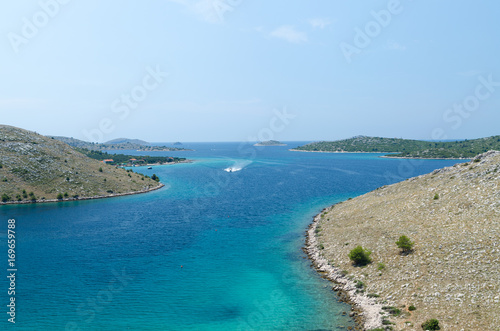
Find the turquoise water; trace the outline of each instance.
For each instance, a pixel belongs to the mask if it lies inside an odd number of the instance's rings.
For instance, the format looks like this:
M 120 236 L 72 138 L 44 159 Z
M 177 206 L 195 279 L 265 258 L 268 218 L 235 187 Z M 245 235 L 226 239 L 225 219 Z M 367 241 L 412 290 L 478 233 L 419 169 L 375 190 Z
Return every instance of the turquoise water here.
M 419 175 L 458 162 L 445 160 L 415 161 L 382 159 L 376 154 L 326 154 L 289 152 L 286 147 L 255 148 L 234 143 L 188 144 L 196 152 L 174 152 L 158 154 L 185 156 L 199 160 L 195 163 L 134 169 L 140 172 L 158 174 L 167 187 L 148 194 L 92 201 L 0 207 L 0 246 L 5 253 L 3 274 L 7 275 L 7 220 L 15 217 L 17 228 L 16 329 L 29 330 L 329 330 L 354 324 L 341 313 L 351 308 L 338 302 L 330 284 L 315 273 L 302 250 L 305 230 L 315 214 L 332 204 L 408 177 Z M 0 299 L 4 303 L 0 328 L 14 327 L 7 322 L 8 284 L 6 277 L 0 277 Z M 243 168 L 230 174 L 222 170 L 233 165 Z

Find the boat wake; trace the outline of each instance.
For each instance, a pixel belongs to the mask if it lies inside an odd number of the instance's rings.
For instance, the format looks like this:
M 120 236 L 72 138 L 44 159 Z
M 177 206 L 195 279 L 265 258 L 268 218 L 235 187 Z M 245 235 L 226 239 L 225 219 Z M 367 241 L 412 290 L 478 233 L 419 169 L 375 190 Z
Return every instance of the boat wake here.
M 229 172 L 235 172 L 240 171 L 250 164 L 253 161 L 245 160 L 238 160 L 236 161 L 235 161 L 232 167 L 225 168 L 224 171 Z
M 225 168 L 224 171 L 229 172 L 235 172 L 243 170 L 241 169 L 243 168 L 232 167 L 228 167 L 230 168 Z

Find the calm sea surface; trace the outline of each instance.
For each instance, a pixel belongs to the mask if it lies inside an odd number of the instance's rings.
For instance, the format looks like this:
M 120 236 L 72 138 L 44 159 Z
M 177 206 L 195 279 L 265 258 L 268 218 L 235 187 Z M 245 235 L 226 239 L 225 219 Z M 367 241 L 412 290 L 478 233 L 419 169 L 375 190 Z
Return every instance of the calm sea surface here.
M 379 158 L 379 154 L 332 154 L 291 152 L 287 150 L 302 143 L 297 142 L 285 147 L 257 147 L 235 143 L 192 143 L 182 147 L 197 149 L 193 152 L 160 152 L 148 154 L 181 156 L 195 159 L 196 163 L 133 169 L 151 175 L 156 173 L 167 187 L 151 193 L 103 200 L 0 207 L 0 260 L 2 267 L 0 281 L 0 329 L 41 330 L 330 330 L 354 324 L 341 313 L 351 308 L 338 302 L 330 284 L 315 273 L 302 250 L 305 231 L 313 216 L 329 205 L 370 191 L 378 187 L 457 163 L 452 160 L 409 161 Z M 7 322 L 8 287 L 7 274 L 7 221 L 10 217 L 16 219 L 17 260 L 16 287 L 16 326 Z M 228 167 L 242 168 L 230 174 L 222 170 Z

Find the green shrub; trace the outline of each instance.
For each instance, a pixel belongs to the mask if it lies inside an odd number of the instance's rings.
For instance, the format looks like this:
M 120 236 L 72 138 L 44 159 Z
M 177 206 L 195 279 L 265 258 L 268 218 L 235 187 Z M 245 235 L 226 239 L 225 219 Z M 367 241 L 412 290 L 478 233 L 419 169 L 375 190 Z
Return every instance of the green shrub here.
M 103 172 L 103 170 L 101 166 L 99 169 L 99 172 Z
M 63 195 L 60 193 L 56 195 L 58 196 L 56 197 L 58 200 L 62 200 L 63 199 Z
M 407 253 L 411 251 L 414 244 L 414 242 L 410 242 L 412 241 L 407 237 L 408 236 L 402 235 L 396 243 L 399 248 L 401 248 L 404 253 Z
M 433 199 L 436 200 L 440 199 L 439 198 L 439 194 L 437 193 L 435 194 Z
M 355 285 L 356 288 L 361 289 L 366 286 L 365 285 L 363 282 L 358 280 Z
M 417 308 L 413 305 L 410 305 L 408 309 L 410 311 L 415 311 L 416 309 Z
M 153 174 L 151 178 L 152 179 L 156 181 L 157 182 L 161 181 L 160 180 L 160 178 L 155 174 Z
M 361 246 L 357 246 L 349 252 L 348 256 L 355 265 L 359 265 L 362 266 L 368 264 L 372 262 L 370 257 L 371 251 L 365 249 Z
M 12 199 L 11 198 L 11 197 L 5 193 L 3 194 L 2 194 L 1 198 L 2 202 L 6 202 Z
M 430 319 L 421 324 L 423 330 L 440 330 L 440 328 L 439 323 L 437 319 Z
M 390 314 L 394 316 L 399 316 L 401 314 L 401 310 L 395 307 L 391 306 L 385 306 L 381 308 L 386 311 Z
M 386 269 L 384 268 L 386 267 L 384 263 L 380 262 L 379 261 L 377 269 L 380 270 Z

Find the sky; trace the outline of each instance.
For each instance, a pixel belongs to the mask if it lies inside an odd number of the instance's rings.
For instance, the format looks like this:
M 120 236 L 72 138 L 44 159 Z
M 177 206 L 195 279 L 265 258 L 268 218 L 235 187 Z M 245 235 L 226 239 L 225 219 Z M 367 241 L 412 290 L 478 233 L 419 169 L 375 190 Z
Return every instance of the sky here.
M 90 141 L 102 142 L 120 137 L 135 138 L 153 142 L 254 141 L 260 140 L 305 141 L 334 140 L 360 135 L 432 140 L 476 138 L 500 134 L 500 45 L 498 41 L 500 2 L 492 0 L 476 1 L 387 0 L 382 1 L 306 0 L 106 0 L 2 1 L 0 16 L 0 124 L 12 125 L 45 134 L 67 136 Z

